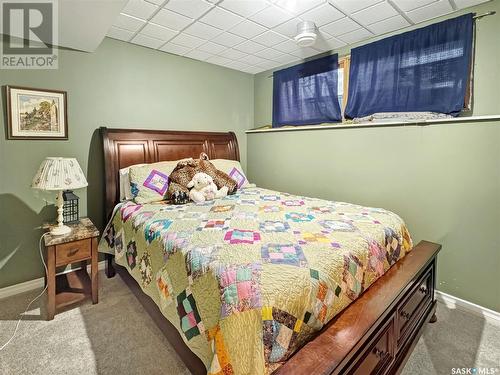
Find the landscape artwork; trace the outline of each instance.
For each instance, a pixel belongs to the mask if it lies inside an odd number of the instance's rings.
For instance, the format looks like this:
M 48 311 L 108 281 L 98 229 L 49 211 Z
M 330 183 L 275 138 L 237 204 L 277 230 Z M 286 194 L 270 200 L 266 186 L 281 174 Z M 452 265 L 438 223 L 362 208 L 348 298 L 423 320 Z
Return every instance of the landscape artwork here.
M 7 86 L 8 133 L 9 139 L 67 139 L 66 92 L 37 89 L 23 88 Z

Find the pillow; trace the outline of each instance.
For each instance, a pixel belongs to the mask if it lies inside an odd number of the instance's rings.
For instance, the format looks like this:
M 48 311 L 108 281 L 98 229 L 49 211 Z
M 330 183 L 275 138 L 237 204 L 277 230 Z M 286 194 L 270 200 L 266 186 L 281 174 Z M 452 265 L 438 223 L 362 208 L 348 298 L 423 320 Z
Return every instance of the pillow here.
M 138 164 L 136 165 L 130 166 L 119 170 L 119 187 L 120 201 L 128 200 L 132 200 L 133 198 L 130 187 L 130 177 L 129 173 L 131 167 L 137 167 L 146 165 L 148 164 Z
M 251 186 L 246 176 L 243 171 L 243 170 L 239 161 L 223 159 L 215 159 L 210 161 L 216 168 L 224 172 L 229 175 L 232 179 L 236 181 L 238 188 L 239 189 Z
M 142 204 L 160 201 L 165 199 L 169 184 L 169 177 L 179 161 L 167 161 L 150 164 L 133 166 L 129 168 L 130 187 L 131 195 L 136 203 Z

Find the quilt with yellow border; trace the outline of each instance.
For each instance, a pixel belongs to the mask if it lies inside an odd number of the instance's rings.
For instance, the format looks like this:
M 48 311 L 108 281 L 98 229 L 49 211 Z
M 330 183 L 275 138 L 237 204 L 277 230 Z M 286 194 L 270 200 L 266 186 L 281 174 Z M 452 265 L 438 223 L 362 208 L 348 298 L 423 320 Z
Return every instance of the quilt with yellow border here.
M 141 205 L 130 202 L 119 205 L 99 244 L 100 251 L 113 253 L 118 264 L 124 266 L 159 307 L 166 318 L 176 326 L 187 345 L 205 364 L 209 374 L 268 374 L 277 368 L 299 348 L 312 338 L 326 323 L 358 297 L 368 287 L 412 248 L 411 239 L 404 223 L 399 216 L 387 210 L 305 197 L 258 188 L 245 188 L 226 198 L 200 204 L 170 205 L 165 202 Z

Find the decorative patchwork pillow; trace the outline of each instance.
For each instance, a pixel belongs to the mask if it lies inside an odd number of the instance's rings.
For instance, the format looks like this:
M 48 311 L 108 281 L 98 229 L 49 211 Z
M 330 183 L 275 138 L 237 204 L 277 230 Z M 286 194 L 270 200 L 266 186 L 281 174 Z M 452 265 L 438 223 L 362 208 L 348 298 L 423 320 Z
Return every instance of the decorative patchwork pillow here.
M 179 161 L 168 161 L 156 163 L 130 167 L 129 175 L 130 177 L 130 186 L 131 194 L 135 202 L 141 204 L 165 200 L 170 180 L 169 176 Z
M 130 186 L 130 168 L 135 167 L 143 166 L 148 164 L 139 164 L 124 168 L 123 168 L 119 170 L 120 196 L 120 201 L 131 200 L 133 199 Z
M 222 171 L 229 175 L 236 182 L 239 189 L 251 186 L 246 176 L 243 171 L 243 170 L 239 161 L 222 159 L 209 160 L 217 169 Z

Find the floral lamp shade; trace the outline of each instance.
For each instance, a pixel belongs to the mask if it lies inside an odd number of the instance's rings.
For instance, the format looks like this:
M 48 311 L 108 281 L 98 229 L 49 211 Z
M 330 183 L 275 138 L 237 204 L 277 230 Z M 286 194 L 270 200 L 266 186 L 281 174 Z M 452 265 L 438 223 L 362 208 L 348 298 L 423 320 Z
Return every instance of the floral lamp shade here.
M 80 166 L 75 158 L 47 157 L 42 163 L 32 182 L 32 188 L 35 188 L 43 190 L 63 190 L 84 188 L 88 185 L 87 181 Z
M 88 184 L 81 168 L 75 158 L 48 157 L 42 163 L 32 182 L 32 188 L 46 190 L 57 191 L 56 203 L 58 216 L 57 217 L 57 226 L 53 227 L 50 233 L 53 235 L 66 235 L 71 232 L 71 228 L 64 224 L 63 209 L 64 203 L 63 190 L 85 188 Z

